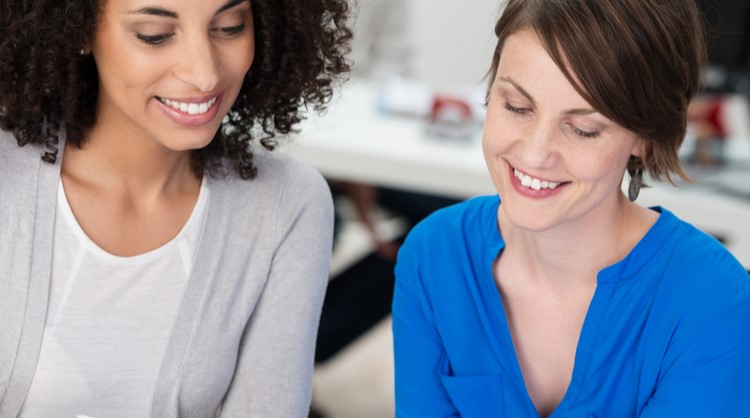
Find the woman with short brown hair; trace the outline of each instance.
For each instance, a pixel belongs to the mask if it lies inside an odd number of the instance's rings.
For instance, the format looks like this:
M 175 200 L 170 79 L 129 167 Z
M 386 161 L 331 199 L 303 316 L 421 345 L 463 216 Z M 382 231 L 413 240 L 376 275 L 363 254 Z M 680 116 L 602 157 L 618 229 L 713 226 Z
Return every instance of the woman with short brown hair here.
M 486 162 L 499 196 L 479 197 L 435 213 L 411 232 L 399 255 L 393 310 L 397 417 L 623 417 L 750 416 L 750 282 L 746 271 L 719 242 L 660 207 L 646 208 L 635 203 L 645 173 L 655 180 L 685 177 L 676 154 L 685 133 L 687 105 L 699 88 L 699 71 L 704 53 L 699 13 L 693 0 L 510 0 L 496 27 L 498 42 L 492 65 L 483 146 Z M 631 175 L 627 196 L 620 188 L 626 171 Z

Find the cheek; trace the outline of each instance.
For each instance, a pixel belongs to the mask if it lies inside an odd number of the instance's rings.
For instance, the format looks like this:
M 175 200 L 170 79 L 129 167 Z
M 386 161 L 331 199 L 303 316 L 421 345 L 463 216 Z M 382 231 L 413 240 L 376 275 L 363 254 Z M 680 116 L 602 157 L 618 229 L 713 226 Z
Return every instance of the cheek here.
M 223 52 L 224 59 L 223 60 L 224 64 L 230 71 L 234 77 L 241 78 L 248 72 L 254 61 L 255 53 L 255 45 L 254 40 L 251 39 L 241 45 L 234 48 L 229 48 Z
M 570 169 L 575 170 L 579 173 L 579 178 L 592 183 L 619 184 L 625 169 L 626 159 L 622 159 L 619 155 L 608 155 L 600 156 L 583 153 L 577 153 L 577 158 L 571 161 L 569 165 Z
M 482 139 L 482 147 L 485 158 L 488 162 L 493 160 L 504 151 L 503 140 L 501 137 L 502 134 L 488 126 L 485 126 Z
M 501 115 L 489 108 L 483 131 L 482 145 L 485 156 L 487 157 L 505 152 L 510 143 L 510 139 L 515 133 L 512 121 L 505 120 Z
M 103 84 L 111 87 L 134 88 L 143 88 L 153 84 L 161 78 L 165 73 L 170 61 L 169 57 L 162 56 L 157 60 L 147 52 L 137 51 L 134 47 L 126 45 L 105 50 L 97 58 L 97 67 Z

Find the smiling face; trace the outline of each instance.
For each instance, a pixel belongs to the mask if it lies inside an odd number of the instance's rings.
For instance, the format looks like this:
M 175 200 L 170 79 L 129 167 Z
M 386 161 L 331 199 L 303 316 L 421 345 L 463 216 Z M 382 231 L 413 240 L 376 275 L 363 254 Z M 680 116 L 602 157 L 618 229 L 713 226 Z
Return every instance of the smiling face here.
M 533 31 L 523 30 L 508 37 L 503 45 L 496 77 L 491 86 L 483 139 L 483 147 L 486 163 L 495 186 L 502 199 L 501 214 L 512 224 L 525 230 L 544 231 L 563 225 L 574 226 L 573 230 L 588 220 L 606 220 L 616 214 L 620 205 L 628 204 L 620 189 L 623 175 L 630 155 L 640 155 L 642 141 L 634 134 L 597 112 L 576 91 L 548 54 Z
M 99 94 L 97 104 L 97 134 L 134 142 L 141 141 L 176 151 L 202 148 L 211 141 L 237 96 L 254 57 L 253 20 L 249 0 L 103 0 L 104 8 L 91 45 L 99 76 Z

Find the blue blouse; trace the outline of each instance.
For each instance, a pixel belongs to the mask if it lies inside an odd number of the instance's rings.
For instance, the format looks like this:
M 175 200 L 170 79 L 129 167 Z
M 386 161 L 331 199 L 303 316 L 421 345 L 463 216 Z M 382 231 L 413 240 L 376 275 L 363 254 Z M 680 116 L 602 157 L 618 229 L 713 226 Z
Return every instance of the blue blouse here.
M 750 276 L 731 254 L 716 240 L 658 207 L 661 216 L 626 258 L 598 273 L 596 290 L 588 310 L 579 339 L 570 386 L 551 418 L 574 417 L 750 417 Z M 434 213 L 411 232 L 399 254 L 393 310 L 397 417 L 539 417 L 524 383 L 492 271 L 493 262 L 505 245 L 497 227 L 498 196 L 476 198 Z

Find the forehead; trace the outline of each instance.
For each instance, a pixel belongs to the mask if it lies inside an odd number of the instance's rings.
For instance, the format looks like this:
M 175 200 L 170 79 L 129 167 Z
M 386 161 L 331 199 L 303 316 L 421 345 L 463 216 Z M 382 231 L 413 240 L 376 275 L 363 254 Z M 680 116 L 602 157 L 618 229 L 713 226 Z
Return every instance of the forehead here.
M 561 97 L 567 97 L 580 103 L 585 101 L 546 49 L 536 32 L 530 29 L 523 29 L 510 35 L 505 40 L 500 55 L 497 73 L 497 78 L 506 77 L 511 78 L 520 84 L 532 94 L 545 95 L 549 93 L 556 93 Z M 571 71 L 571 75 L 575 81 L 575 75 Z

